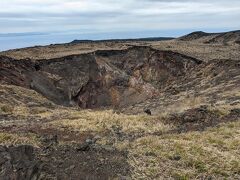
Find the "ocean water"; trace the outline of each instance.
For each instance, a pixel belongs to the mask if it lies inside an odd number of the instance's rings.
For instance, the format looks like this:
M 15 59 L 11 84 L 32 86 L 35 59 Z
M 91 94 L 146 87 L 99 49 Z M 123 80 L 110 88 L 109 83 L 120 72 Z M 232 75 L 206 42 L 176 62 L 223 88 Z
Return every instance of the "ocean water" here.
M 176 31 L 137 31 L 135 32 L 114 32 L 92 33 L 83 33 L 73 32 L 41 33 L 24 33 L 4 34 L 0 34 L 0 51 L 4 51 L 6 50 L 20 48 L 36 46 L 41 45 L 46 45 L 60 43 L 67 43 L 77 39 L 80 40 L 92 40 L 115 39 L 122 39 L 135 38 L 158 37 L 172 37 L 186 33 L 186 31 L 180 31 L 176 33 Z
M 50 34 L 44 35 L 38 34 L 40 35 L 35 34 L 37 35 L 31 35 L 17 36 L 19 35 L 13 36 L 0 36 L 0 51 L 3 51 L 11 49 L 21 48 L 34 46 L 41 45 L 46 45 L 60 43 L 65 43 L 70 42 L 76 38 L 78 36 L 74 35 L 60 34 L 56 35 Z

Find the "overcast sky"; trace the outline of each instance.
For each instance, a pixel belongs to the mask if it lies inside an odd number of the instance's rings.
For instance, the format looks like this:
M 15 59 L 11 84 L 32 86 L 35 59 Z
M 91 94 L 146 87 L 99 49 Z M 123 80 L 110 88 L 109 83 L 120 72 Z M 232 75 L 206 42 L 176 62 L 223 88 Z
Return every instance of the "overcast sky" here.
M 136 36 L 177 36 L 194 30 L 217 31 L 222 31 L 240 29 L 240 0 L 119 0 L 30 0 L 0 0 L 0 36 L 2 37 L 9 33 L 15 33 L 14 36 L 24 35 L 42 35 L 51 33 L 58 34 L 80 34 L 83 39 L 90 37 L 94 38 L 99 34 L 98 38 L 107 38 L 107 33 L 111 37 L 120 38 Z

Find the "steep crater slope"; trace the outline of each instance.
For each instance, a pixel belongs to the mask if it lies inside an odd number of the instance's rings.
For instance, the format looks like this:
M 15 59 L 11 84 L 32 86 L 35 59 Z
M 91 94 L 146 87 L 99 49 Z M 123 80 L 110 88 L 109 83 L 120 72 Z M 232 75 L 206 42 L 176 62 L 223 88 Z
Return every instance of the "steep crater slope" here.
M 40 93 L 49 99 L 61 105 L 78 105 L 83 108 L 117 107 L 122 107 L 141 102 L 147 99 L 157 97 L 162 89 L 164 89 L 166 85 L 184 75 L 193 68 L 202 63 L 199 60 L 173 52 L 156 50 L 149 47 L 134 47 L 124 50 L 113 50 L 97 51 L 92 53 L 77 55 L 73 55 L 65 57 L 47 60 L 31 61 L 30 59 L 22 60 L 16 60 L 6 57 L 0 57 L 0 79 L 1 83 L 12 84 L 33 89 Z

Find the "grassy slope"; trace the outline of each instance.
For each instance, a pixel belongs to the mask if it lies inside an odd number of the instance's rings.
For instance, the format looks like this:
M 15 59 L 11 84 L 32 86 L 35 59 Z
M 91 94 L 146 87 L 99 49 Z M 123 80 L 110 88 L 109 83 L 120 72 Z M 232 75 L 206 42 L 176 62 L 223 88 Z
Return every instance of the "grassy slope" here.
M 75 108 L 67 108 L 55 105 L 40 95 L 33 91 L 18 87 L 1 85 L 0 88 L 0 116 L 3 120 L 0 123 L 0 143 L 5 145 L 18 144 L 31 144 L 37 147 L 41 147 L 41 134 L 34 130 L 30 133 L 29 129 L 49 129 L 64 133 L 64 136 L 68 136 L 68 132 L 81 135 L 86 134 L 102 136 L 97 143 L 105 147 L 112 147 L 129 152 L 128 161 L 132 168 L 131 174 L 132 178 L 139 179 L 157 179 L 161 178 L 188 179 L 203 179 L 207 177 L 211 177 L 215 179 L 225 179 L 223 178 L 240 179 L 240 119 L 234 122 L 220 124 L 216 127 L 212 127 L 202 132 L 173 133 L 175 126 L 169 123 L 164 123 L 163 119 L 167 118 L 167 113 L 152 116 L 140 115 L 127 115 L 115 113 L 111 110 L 100 111 L 82 110 Z M 78 143 L 76 139 L 61 138 L 61 145 L 65 144 Z
M 8 56 L 17 59 L 23 59 L 27 58 L 36 59 L 48 59 L 66 56 L 74 54 L 78 54 L 92 52 L 96 50 L 117 49 L 125 49 L 133 45 L 147 46 L 151 46 L 154 48 L 162 50 L 169 50 L 178 52 L 187 55 L 197 58 L 204 61 L 206 60 L 221 59 L 228 59 L 239 60 L 240 50 L 240 45 L 229 45 L 227 46 L 219 44 L 207 44 L 192 42 L 183 42 L 175 40 L 168 41 L 156 41 L 150 42 L 146 41 L 140 42 L 124 42 L 120 43 L 108 42 L 90 43 L 70 44 L 64 44 L 48 46 L 27 48 L 19 50 L 13 50 L 2 52 L 0 52 L 0 55 Z

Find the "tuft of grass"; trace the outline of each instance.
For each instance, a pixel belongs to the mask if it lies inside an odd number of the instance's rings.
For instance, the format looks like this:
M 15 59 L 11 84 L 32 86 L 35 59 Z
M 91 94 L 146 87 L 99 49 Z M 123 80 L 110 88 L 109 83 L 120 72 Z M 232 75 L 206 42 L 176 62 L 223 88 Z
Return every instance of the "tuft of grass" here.
M 14 109 L 12 106 L 8 105 L 4 105 L 0 107 L 1 112 L 6 113 L 12 113 Z
M 29 133 L 27 134 L 17 134 L 4 132 L 0 132 L 0 145 L 7 145 L 5 146 L 14 145 L 18 145 L 27 144 L 32 145 L 36 147 L 39 147 L 40 145 L 40 141 L 39 141 L 37 136 L 34 134 Z

